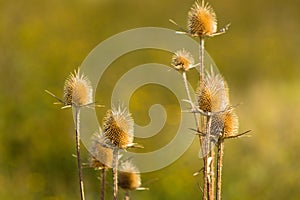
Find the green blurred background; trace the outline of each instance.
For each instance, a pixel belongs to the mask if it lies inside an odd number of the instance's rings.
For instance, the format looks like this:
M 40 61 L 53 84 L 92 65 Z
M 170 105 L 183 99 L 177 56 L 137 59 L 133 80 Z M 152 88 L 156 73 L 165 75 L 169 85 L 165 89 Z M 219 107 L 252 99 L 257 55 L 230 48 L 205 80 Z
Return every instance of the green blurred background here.
M 76 167 L 76 161 L 72 156 L 75 152 L 72 115 L 70 110 L 60 110 L 58 106 L 52 104 L 53 99 L 45 93 L 43 89 L 48 89 L 61 97 L 65 78 L 78 67 L 90 51 L 100 42 L 117 33 L 134 28 L 148 26 L 175 28 L 167 19 L 171 18 L 185 26 L 188 11 L 194 0 L 184 1 L 180 0 L 148 1 L 128 0 L 120 1 L 98 0 L 8 1 L 1 0 L 0 5 L 0 63 L 1 67 L 0 102 L 1 107 L 0 124 L 0 199 L 6 200 L 25 199 L 64 200 L 79 198 Z M 216 12 L 220 26 L 231 23 L 231 27 L 227 34 L 207 40 L 206 47 L 230 86 L 232 103 L 243 103 L 238 109 L 241 131 L 252 129 L 251 137 L 226 142 L 223 181 L 223 199 L 300 199 L 300 164 L 299 160 L 300 128 L 300 93 L 299 89 L 300 59 L 298 54 L 300 42 L 300 1 L 286 0 L 245 1 L 235 0 L 222 1 L 210 0 Z M 143 180 L 150 191 L 139 191 L 132 193 L 132 199 L 200 199 L 201 192 L 198 186 L 201 178 L 191 176 L 203 165 L 198 156 L 199 143 L 196 141 L 181 158 L 171 165 L 159 171 L 141 175 Z M 136 91 L 132 98 L 130 108 L 136 122 L 142 125 L 149 123 L 148 110 L 153 103 L 160 103 L 165 106 L 169 116 L 166 126 L 159 134 L 150 140 L 138 141 L 154 149 L 157 142 L 167 143 L 176 129 L 180 114 L 180 110 L 174 95 L 164 88 L 148 85 Z M 155 62 L 169 65 L 171 54 L 153 50 L 144 50 L 130 53 L 116 60 L 107 72 L 97 91 L 97 98 L 101 104 L 109 105 L 109 99 L 113 86 L 120 76 L 132 67 L 142 63 Z M 87 199 L 99 199 L 97 172 L 86 167 L 84 171 Z M 195 71 L 191 71 L 189 75 L 192 83 L 197 84 Z M 109 178 L 107 198 L 111 198 L 111 180 Z M 98 111 L 99 121 L 103 116 L 105 108 Z M 88 154 L 84 148 L 83 161 L 87 162 Z M 178 85 L 183 83 L 178 79 Z

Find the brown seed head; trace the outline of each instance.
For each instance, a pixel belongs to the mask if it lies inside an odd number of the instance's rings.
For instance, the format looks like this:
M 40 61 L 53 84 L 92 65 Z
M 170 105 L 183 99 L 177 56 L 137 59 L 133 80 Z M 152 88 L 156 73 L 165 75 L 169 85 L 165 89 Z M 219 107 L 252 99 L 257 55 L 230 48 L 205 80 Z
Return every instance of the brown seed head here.
M 211 70 L 200 83 L 200 87 L 198 89 L 197 96 L 199 108 L 205 112 L 217 112 L 225 110 L 229 103 L 229 97 L 227 84 L 221 75 L 217 74 L 215 75 L 213 71 Z
M 238 117 L 235 112 L 233 108 L 227 108 L 225 111 L 213 116 L 212 117 L 211 130 L 211 134 L 216 136 L 220 137 L 220 136 L 225 138 L 231 136 L 238 134 L 238 128 L 239 126 Z
M 237 114 L 235 113 L 234 109 L 229 109 L 226 113 L 225 111 L 224 122 L 224 137 L 234 136 L 234 135 L 238 134 L 239 123 Z
M 64 86 L 64 98 L 65 105 L 70 105 L 81 106 L 86 105 L 90 103 L 92 103 L 92 89 L 91 84 L 87 77 L 85 75 L 81 74 L 79 68 L 78 71 L 74 71 L 74 75 L 72 72 L 70 75 L 66 80 Z
M 125 109 L 122 110 L 120 107 L 116 108 L 118 109 L 114 108 L 112 110 L 108 110 L 104 119 L 104 123 L 103 126 L 105 139 L 111 144 L 115 147 L 123 149 L 127 148 L 127 146 L 133 142 L 133 130 L 134 122 L 132 118 L 130 113 Z
M 127 190 L 135 190 L 141 186 L 141 180 L 139 172 L 137 169 L 131 162 L 127 161 L 123 163 L 122 163 L 120 167 L 120 171 L 118 173 L 118 184 L 122 189 Z
M 172 58 L 172 62 L 171 63 L 174 68 L 178 70 L 187 71 L 191 68 L 194 63 L 194 60 L 192 56 L 189 52 L 184 49 L 176 51 Z
M 113 155 L 112 149 L 105 147 L 105 140 L 103 135 L 100 135 L 100 133 L 95 133 L 92 139 L 92 143 L 90 151 L 90 156 L 89 160 L 90 166 L 96 169 L 107 169 L 111 168 L 112 165 Z
M 217 24 L 216 15 L 211 6 L 207 3 L 205 5 L 204 0 L 203 0 L 201 4 L 197 1 L 194 4 L 188 14 L 188 29 L 190 34 L 194 36 L 210 36 L 217 31 Z

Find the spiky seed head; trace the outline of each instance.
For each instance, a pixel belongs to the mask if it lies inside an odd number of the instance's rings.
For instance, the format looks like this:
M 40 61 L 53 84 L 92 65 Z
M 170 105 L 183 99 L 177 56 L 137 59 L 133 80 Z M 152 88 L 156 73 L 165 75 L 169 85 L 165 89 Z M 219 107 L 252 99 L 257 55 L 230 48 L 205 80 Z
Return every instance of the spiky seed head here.
M 201 80 L 200 85 L 197 92 L 197 99 L 199 108 L 205 112 L 217 112 L 225 110 L 229 103 L 229 98 L 228 87 L 226 82 L 223 77 L 219 74 L 215 74 L 212 69 L 211 72 L 206 75 L 204 79 L 205 80 Z
M 178 70 L 184 71 L 188 71 L 193 65 L 194 64 L 194 60 L 192 56 L 189 52 L 184 49 L 182 49 L 177 51 L 176 51 L 172 58 L 172 62 L 171 63 L 174 68 Z
M 238 130 L 239 124 L 238 117 L 235 112 L 233 108 L 228 107 L 224 112 L 219 112 L 221 113 L 212 116 L 211 130 L 211 134 L 218 137 L 222 137 L 224 138 L 238 134 Z
M 238 134 L 239 124 L 238 118 L 237 114 L 236 114 L 234 109 L 229 109 L 229 110 L 225 112 L 224 121 L 224 137 L 234 136 L 234 135 Z
M 188 14 L 188 27 L 189 33 L 193 36 L 210 36 L 216 32 L 217 30 L 217 22 L 216 15 L 214 11 L 211 6 L 207 3 L 204 3 L 204 0 L 203 0 L 201 4 L 197 1 L 194 4 Z
M 123 149 L 127 148 L 127 146 L 133 142 L 133 138 L 134 122 L 131 116 L 131 115 L 126 108 L 123 109 L 119 106 L 118 108 L 114 108 L 110 110 L 108 110 L 104 119 L 103 126 L 105 139 L 114 147 L 115 147 Z
M 105 139 L 103 135 L 99 133 L 95 133 L 92 138 L 92 142 L 90 152 L 90 157 L 89 159 L 90 167 L 92 167 L 95 169 L 107 169 L 111 168 L 113 159 L 113 154 L 112 149 L 108 148 L 105 144 Z
M 87 77 L 83 74 L 80 74 L 79 68 L 77 72 L 75 69 L 74 73 L 71 73 L 69 77 L 66 80 L 64 86 L 64 98 L 65 105 L 70 105 L 81 106 L 86 105 L 90 103 L 92 103 L 92 87 L 90 82 Z
M 127 161 L 123 163 L 122 163 L 120 167 L 120 169 L 118 173 L 118 186 L 125 190 L 135 190 L 141 186 L 141 178 L 138 170 L 131 162 Z

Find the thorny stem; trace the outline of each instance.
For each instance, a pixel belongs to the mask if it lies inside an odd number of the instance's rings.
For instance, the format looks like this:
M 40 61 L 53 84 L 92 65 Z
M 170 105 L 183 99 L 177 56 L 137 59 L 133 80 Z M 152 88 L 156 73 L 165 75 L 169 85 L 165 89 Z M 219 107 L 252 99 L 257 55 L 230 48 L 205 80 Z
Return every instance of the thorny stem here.
M 125 200 L 130 200 L 129 190 L 127 190 L 125 194 Z
M 224 139 L 220 138 L 218 144 L 217 162 L 217 174 L 216 195 L 216 200 L 221 200 L 221 191 L 222 183 L 221 185 L 222 172 L 223 162 L 224 146 Z
M 113 186 L 113 199 L 116 200 L 117 200 L 118 190 L 118 152 L 119 150 L 116 146 L 113 150 L 113 183 L 114 181 Z
M 186 73 L 184 70 L 183 75 L 182 73 L 184 83 L 185 89 L 187 93 L 188 99 L 191 105 L 192 109 L 192 110 L 196 110 L 196 109 L 193 103 L 192 102 L 192 101 L 190 93 L 188 86 L 187 75 L 186 77 Z M 194 118 L 196 123 L 197 129 L 197 131 L 200 131 L 200 127 L 199 122 L 197 115 L 198 114 L 194 112 Z
M 203 141 L 202 136 L 199 135 L 200 147 L 202 149 L 203 165 L 204 165 L 203 176 L 204 183 L 203 184 L 203 194 L 202 198 L 203 200 L 207 200 L 207 178 L 207 168 L 206 166 L 208 162 L 207 161 L 208 156 L 206 155 L 205 154 L 205 143 L 203 146 Z M 201 36 L 199 38 L 199 62 L 200 68 L 199 72 L 200 76 L 200 88 L 202 84 L 202 81 L 204 81 L 204 38 L 205 37 Z M 203 126 L 205 121 L 205 117 L 201 115 L 200 120 L 201 122 L 202 132 L 205 132 L 205 127 Z
M 100 171 L 100 180 L 101 178 L 100 182 L 101 180 L 100 193 L 100 200 L 105 200 L 105 194 L 106 178 L 106 169 L 104 168 L 103 167 Z
M 203 82 L 204 74 L 204 37 L 202 36 L 200 36 L 199 39 L 200 40 L 199 45 L 199 56 L 200 72 L 199 70 L 200 76 L 200 84 L 202 80 Z
M 210 152 L 212 160 L 211 159 L 210 168 L 210 181 L 211 179 L 210 185 L 210 189 L 209 191 L 210 195 L 210 199 L 215 199 L 215 190 L 214 192 L 215 186 L 215 163 L 214 165 L 215 157 L 215 149 L 213 145 L 215 144 L 212 142 L 210 142 Z
M 207 185 L 207 190 L 208 198 L 209 200 L 213 200 L 214 198 L 213 190 L 214 184 L 214 180 L 213 182 L 214 176 L 213 178 L 214 174 L 213 167 L 212 167 L 214 163 L 214 151 L 212 147 L 211 146 L 211 125 L 212 119 L 211 121 L 211 116 L 207 116 L 206 127 L 206 138 L 204 146 L 205 146 L 205 150 L 206 156 L 205 155 L 206 161 L 206 166 L 205 164 L 206 171 L 206 175 L 204 178 L 206 179 Z
M 80 190 L 80 194 L 81 200 L 85 200 L 84 190 L 84 186 L 83 182 L 82 173 L 81 159 L 80 154 L 80 129 L 79 131 L 80 123 L 80 109 L 79 107 L 75 107 L 75 122 L 76 144 L 77 161 L 78 169 L 79 182 Z

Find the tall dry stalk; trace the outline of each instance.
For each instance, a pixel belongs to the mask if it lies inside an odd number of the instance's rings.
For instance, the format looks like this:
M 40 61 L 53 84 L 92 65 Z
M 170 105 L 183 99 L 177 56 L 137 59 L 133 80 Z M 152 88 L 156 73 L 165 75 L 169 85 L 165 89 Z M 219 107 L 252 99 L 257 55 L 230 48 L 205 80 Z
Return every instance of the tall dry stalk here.
M 63 105 L 62 109 L 67 108 L 73 107 L 75 114 L 75 133 L 76 153 L 78 172 L 79 182 L 80 196 L 81 200 L 85 200 L 84 189 L 81 161 L 80 150 L 80 110 L 81 108 L 92 104 L 92 92 L 93 90 L 90 82 L 87 77 L 83 74 L 81 74 L 79 68 L 76 72 L 76 70 L 72 73 L 70 75 L 65 81 L 63 90 L 64 92 L 63 99 L 58 98 L 57 96 L 47 90 L 44 91 L 46 92 L 59 101 Z
M 113 199 L 116 200 L 117 200 L 118 192 L 118 162 L 119 150 L 118 148 L 114 148 L 113 151 Z
M 106 184 L 106 170 L 107 169 L 103 168 L 101 169 L 100 170 L 100 183 L 101 181 L 100 188 L 100 200 L 105 200 L 105 196 Z
M 204 0 L 200 3 L 196 1 L 189 12 L 188 19 L 188 30 L 191 35 L 199 38 L 199 57 L 200 67 L 199 71 L 200 75 L 199 87 L 201 87 L 201 83 L 203 82 L 204 78 L 204 50 L 205 52 L 204 44 L 204 40 L 206 36 L 210 36 L 216 32 L 217 24 L 216 20 L 216 16 L 213 10 L 209 5 L 204 3 Z M 202 198 L 205 199 L 210 199 L 208 200 L 214 199 L 213 186 L 214 188 L 214 182 L 210 171 L 213 166 L 214 161 L 212 156 L 211 158 L 211 151 L 213 151 L 213 148 L 210 148 L 210 138 L 209 129 L 206 129 L 206 138 L 208 139 L 203 139 L 203 137 L 199 136 L 204 166 L 203 174 L 204 178 L 203 189 L 203 194 Z M 203 134 L 205 131 L 205 123 L 208 123 L 208 126 L 210 126 L 210 117 L 201 115 L 200 117 L 201 131 Z M 209 148 L 204 151 L 203 146 Z M 209 159 L 211 160 L 209 163 Z
M 222 173 L 223 163 L 224 145 L 224 139 L 222 138 L 220 138 L 218 144 L 217 149 L 218 147 L 217 156 L 217 166 L 216 183 L 217 181 L 216 188 L 216 200 L 221 200 L 222 182 Z
M 192 108 L 196 122 L 197 129 L 203 161 L 203 192 L 202 199 L 207 200 L 213 200 L 219 191 L 215 192 L 215 189 L 219 190 L 219 187 L 216 187 L 215 176 L 216 176 L 215 169 L 215 161 L 216 157 L 215 146 L 215 139 L 216 135 L 215 131 L 211 128 L 215 126 L 212 118 L 217 112 L 222 112 L 229 103 L 226 98 L 227 94 L 227 86 L 222 77 L 215 76 L 213 72 L 208 73 L 208 78 L 205 73 L 204 59 L 205 45 L 205 38 L 210 37 L 224 33 L 229 26 L 217 32 L 217 24 L 216 15 L 211 6 L 203 1 L 200 4 L 197 0 L 191 8 L 188 14 L 188 30 L 186 31 L 180 27 L 180 29 L 184 31 L 179 33 L 184 33 L 199 39 L 199 85 L 197 97 L 199 107 L 195 107 L 191 99 L 191 96 L 188 87 L 186 73 L 191 67 L 188 66 L 189 62 L 184 62 L 189 59 L 182 59 L 176 52 L 172 60 L 172 64 L 177 70 L 182 71 L 183 79 L 188 98 Z M 171 22 L 178 26 L 172 19 Z M 220 164 L 218 160 L 216 164 Z M 199 117 L 197 113 L 201 114 Z M 220 177 L 216 180 L 219 181 Z
M 133 138 L 134 132 L 134 122 L 130 114 L 126 108 L 122 109 L 120 106 L 117 108 L 113 108 L 107 111 L 103 124 L 104 134 L 106 144 L 112 148 L 113 152 L 113 187 L 114 191 L 113 194 L 114 200 L 117 200 L 118 192 L 118 166 L 119 154 L 119 150 L 128 148 L 128 147 L 132 146 L 134 137 Z
M 75 107 L 75 129 L 76 147 L 76 154 L 77 160 L 78 174 L 79 178 L 80 194 L 81 200 L 84 200 L 85 198 L 84 192 L 84 188 L 82 172 L 81 158 L 80 153 L 80 109 L 77 107 Z
M 75 133 L 77 162 L 79 181 L 80 194 L 81 200 L 85 200 L 84 190 L 84 186 L 83 182 L 82 171 L 80 151 L 80 111 L 81 107 L 88 105 L 92 103 L 92 88 L 90 82 L 87 77 L 82 74 L 80 74 L 80 70 L 78 68 L 78 71 L 73 74 L 70 75 L 66 80 L 64 86 L 64 102 L 65 106 L 71 106 L 74 108 L 75 114 Z

